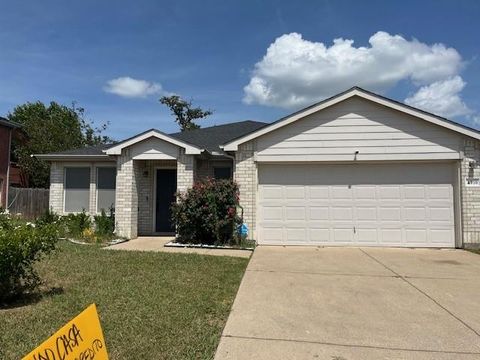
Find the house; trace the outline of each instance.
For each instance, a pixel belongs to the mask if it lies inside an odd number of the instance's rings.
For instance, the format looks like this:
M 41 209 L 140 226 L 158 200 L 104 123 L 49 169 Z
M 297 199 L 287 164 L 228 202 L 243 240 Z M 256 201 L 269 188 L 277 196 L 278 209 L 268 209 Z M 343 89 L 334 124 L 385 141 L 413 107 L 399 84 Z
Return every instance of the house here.
M 84 208 L 93 214 L 114 204 L 116 211 L 117 233 L 130 238 L 140 235 L 173 233 L 169 218 L 169 208 L 176 191 L 183 191 L 204 176 L 233 177 L 240 186 L 240 200 L 244 210 L 244 220 L 250 228 L 250 236 L 262 244 L 305 245 L 343 245 L 409 247 L 464 247 L 480 244 L 480 169 L 480 133 L 475 130 L 359 88 L 355 87 L 269 124 L 247 121 L 167 135 L 157 130 L 149 130 L 115 144 L 38 156 L 51 162 L 50 206 L 59 213 L 76 212 Z
M 9 179 L 11 176 L 11 145 L 13 136 L 16 134 L 16 130 L 20 128 L 19 124 L 12 122 L 4 118 L 0 117 L 0 208 L 7 208 L 8 193 L 9 183 Z

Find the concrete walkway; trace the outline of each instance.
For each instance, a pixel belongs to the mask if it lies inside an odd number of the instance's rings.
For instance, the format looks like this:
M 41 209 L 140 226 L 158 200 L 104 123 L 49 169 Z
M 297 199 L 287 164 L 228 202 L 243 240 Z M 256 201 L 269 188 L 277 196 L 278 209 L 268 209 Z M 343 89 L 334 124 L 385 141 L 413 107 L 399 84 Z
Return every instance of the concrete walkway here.
M 323 359 L 327 360 L 388 359 L 480 359 L 480 256 L 461 250 L 386 249 L 279 247 L 260 247 L 256 249 L 247 269 L 222 336 L 215 359 Z
M 144 251 L 166 252 L 173 253 L 194 253 L 203 255 L 226 256 L 249 258 L 253 252 L 248 250 L 224 249 L 191 248 L 166 247 L 163 245 L 175 239 L 173 237 L 140 237 L 120 244 L 110 246 L 105 249 L 112 250 L 121 250 Z

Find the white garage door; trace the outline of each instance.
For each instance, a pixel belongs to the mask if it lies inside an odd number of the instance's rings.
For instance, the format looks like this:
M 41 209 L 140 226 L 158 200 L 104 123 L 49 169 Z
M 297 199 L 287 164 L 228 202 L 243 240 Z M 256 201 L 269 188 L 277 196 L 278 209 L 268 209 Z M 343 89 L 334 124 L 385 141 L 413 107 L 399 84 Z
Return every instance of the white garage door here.
M 414 164 L 401 163 L 392 165 L 355 164 L 349 165 L 311 165 L 263 164 L 259 165 L 259 190 L 257 228 L 258 243 L 267 244 L 302 245 L 306 244 L 319 245 L 395 246 L 420 247 L 455 247 L 453 191 L 454 166 L 450 163 L 421 163 Z

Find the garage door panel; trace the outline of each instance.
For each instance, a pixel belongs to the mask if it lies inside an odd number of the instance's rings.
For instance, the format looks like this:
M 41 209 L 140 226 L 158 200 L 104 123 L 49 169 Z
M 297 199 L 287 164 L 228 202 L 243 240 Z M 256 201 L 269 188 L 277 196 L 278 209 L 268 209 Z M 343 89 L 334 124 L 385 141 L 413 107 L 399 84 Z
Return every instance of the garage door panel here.
M 331 198 L 336 199 L 352 200 L 352 189 L 345 186 L 331 186 L 330 188 Z
M 434 199 L 441 200 L 450 200 L 452 196 L 452 188 L 448 186 L 430 186 L 427 190 L 429 199 L 434 200 Z
M 311 186 L 309 189 L 309 199 L 312 200 L 328 200 L 329 198 L 329 188 L 327 187 Z
M 409 199 L 413 199 L 424 200 L 425 198 L 425 190 L 424 186 L 404 186 L 404 199 L 409 200 Z
M 271 186 L 266 186 L 262 187 L 262 191 L 261 195 L 262 199 L 267 200 L 273 199 L 274 200 L 278 199 L 282 195 L 283 187 L 281 186 L 273 186 L 269 185 Z
M 357 207 L 355 208 L 356 212 L 356 219 L 360 221 L 366 220 L 369 221 L 376 221 L 377 217 L 377 208 L 375 207 Z
M 393 246 L 395 244 L 401 244 L 402 242 L 402 229 L 397 227 L 387 228 L 383 227 L 385 228 L 380 229 L 380 233 L 379 242 Z
M 296 206 L 285 206 L 285 221 L 298 220 L 305 221 L 306 219 L 306 207 Z
M 453 165 L 444 163 L 430 164 L 404 164 L 394 165 L 279 165 L 259 164 L 258 238 L 260 243 L 281 244 L 338 244 L 392 246 L 431 246 L 454 247 L 453 174 Z
M 286 238 L 286 243 L 293 242 L 301 243 L 305 243 L 306 241 L 306 233 L 307 229 L 305 228 L 288 228 L 285 230 Z
M 376 200 L 376 187 L 374 186 L 360 186 L 355 188 L 355 198 L 358 200 Z
M 384 200 L 396 200 L 400 199 L 400 186 L 393 186 L 379 185 L 378 188 L 379 199 Z
M 378 212 L 379 220 L 382 221 L 401 221 L 401 207 L 397 206 L 393 207 L 380 206 Z
M 430 221 L 443 221 L 450 222 L 450 220 L 453 220 L 453 216 L 452 209 L 449 207 L 430 207 L 429 210 L 429 217 Z
M 422 244 L 427 242 L 427 230 L 423 228 L 417 229 L 413 228 L 408 228 L 404 230 L 405 232 L 405 242 L 408 244 Z
M 446 229 L 430 229 L 429 232 L 429 236 L 432 240 L 432 243 L 441 244 L 443 244 L 448 243 L 454 234 L 450 227 Z
M 353 233 L 351 228 L 350 227 L 342 228 L 338 228 L 338 227 L 332 229 L 333 237 L 333 241 L 336 242 L 344 242 L 352 243 L 354 239 L 353 238 Z
M 408 206 L 403 208 L 403 217 L 404 221 L 422 221 L 422 222 L 426 220 L 426 211 L 425 207 L 414 207 Z
M 363 243 L 376 243 L 378 238 L 377 229 L 375 228 L 359 228 L 357 227 L 355 231 L 356 231 L 355 235 L 356 241 Z
M 331 206 L 331 219 L 334 220 L 339 220 L 343 221 L 348 220 L 353 220 L 353 208 L 344 206 L 345 207 L 337 207 L 333 206 L 332 208 Z
M 309 220 L 313 221 L 318 220 L 328 220 L 329 218 L 329 207 L 325 206 L 310 206 L 309 209 Z
M 311 243 L 325 243 L 331 241 L 330 234 L 330 229 L 328 228 L 320 228 L 310 227 L 309 230 L 309 239 Z
M 302 186 L 291 186 L 285 188 L 285 198 L 288 199 L 305 199 L 305 188 Z
M 284 221 L 283 212 L 283 207 L 279 206 L 273 207 L 275 206 L 263 206 L 262 209 L 262 218 L 265 220 L 273 220 Z

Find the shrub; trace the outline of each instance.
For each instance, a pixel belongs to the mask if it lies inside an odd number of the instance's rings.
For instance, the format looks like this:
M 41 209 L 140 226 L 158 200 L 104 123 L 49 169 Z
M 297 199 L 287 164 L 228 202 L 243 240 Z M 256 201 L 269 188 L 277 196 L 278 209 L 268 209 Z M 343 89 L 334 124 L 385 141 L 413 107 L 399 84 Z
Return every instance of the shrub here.
M 61 222 L 62 219 L 61 216 L 56 213 L 52 210 L 48 208 L 41 216 L 37 218 L 36 223 L 36 225 L 41 225 L 39 226 L 50 224 L 55 224 Z
M 68 236 L 72 237 L 77 238 L 81 237 L 85 230 L 91 228 L 92 222 L 90 217 L 84 210 L 80 213 L 74 214 L 68 214 L 66 217 L 66 224 L 67 232 Z
M 176 203 L 172 204 L 172 219 L 176 227 L 178 235 L 178 241 L 183 243 L 204 244 L 214 244 L 218 245 L 232 243 L 236 237 L 236 228 L 240 221 L 236 210 L 239 203 L 239 193 L 237 184 L 231 180 L 220 180 L 209 179 L 198 183 L 184 193 L 178 194 Z
M 1 214 L 0 235 L 0 302 L 5 302 L 13 299 L 25 291 L 34 290 L 38 285 L 40 280 L 33 266 L 35 262 L 39 260 L 45 255 L 54 250 L 58 237 L 58 226 L 54 224 L 46 224 L 39 226 L 24 222 L 21 224 L 13 219 L 9 219 L 7 214 Z
M 113 208 L 111 208 L 108 216 L 102 208 L 101 215 L 94 215 L 95 231 L 97 235 L 104 236 L 113 236 L 115 228 L 115 218 Z

